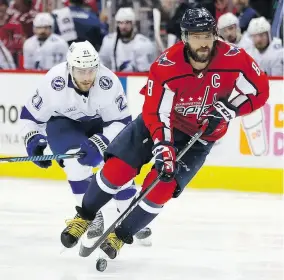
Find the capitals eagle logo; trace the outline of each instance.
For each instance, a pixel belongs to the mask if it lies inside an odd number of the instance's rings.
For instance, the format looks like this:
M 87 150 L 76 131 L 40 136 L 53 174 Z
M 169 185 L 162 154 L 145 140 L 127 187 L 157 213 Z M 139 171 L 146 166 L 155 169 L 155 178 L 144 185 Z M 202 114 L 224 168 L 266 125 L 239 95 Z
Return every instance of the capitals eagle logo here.
M 227 56 L 234 56 L 238 54 L 239 52 L 240 54 L 240 48 L 235 45 L 230 45 L 230 50 L 224 55 Z
M 171 66 L 175 64 L 175 62 L 169 60 L 166 55 L 167 55 L 168 52 L 164 53 L 157 59 L 158 65 L 167 66 Z

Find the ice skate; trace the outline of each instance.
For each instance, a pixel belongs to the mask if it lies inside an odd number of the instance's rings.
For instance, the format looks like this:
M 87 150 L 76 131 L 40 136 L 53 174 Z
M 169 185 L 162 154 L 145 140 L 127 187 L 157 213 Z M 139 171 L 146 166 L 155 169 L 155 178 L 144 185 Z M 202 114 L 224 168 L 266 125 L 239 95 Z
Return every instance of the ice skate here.
M 88 251 L 90 247 L 94 246 L 93 245 L 99 237 L 103 234 L 104 230 L 104 220 L 103 215 L 101 211 L 99 211 L 96 216 L 94 220 L 91 223 L 87 231 L 87 233 L 82 240 L 80 247 L 79 255 L 82 256 L 84 256 L 86 251 Z
M 105 241 L 101 244 L 100 249 L 106 253 L 110 259 L 115 259 L 118 254 L 121 248 L 123 247 L 124 243 L 121 239 L 118 238 L 114 232 L 112 233 L 110 233 Z
M 76 214 L 74 218 L 66 221 L 67 226 L 63 231 L 61 234 L 61 241 L 63 245 L 67 248 L 71 248 L 75 246 L 78 242 L 78 241 L 81 237 L 87 230 L 92 221 L 86 220 L 83 219 L 80 215 L 81 214 Z
M 88 229 L 87 233 L 87 237 L 88 239 L 92 239 L 98 237 L 102 235 L 104 231 L 104 219 L 101 211 L 99 211 L 96 215 L 95 219 L 92 221 Z
M 145 227 L 137 233 L 136 232 L 135 237 L 136 239 L 138 244 L 144 246 L 152 246 L 152 237 L 151 239 L 152 232 L 150 228 L 149 227 Z

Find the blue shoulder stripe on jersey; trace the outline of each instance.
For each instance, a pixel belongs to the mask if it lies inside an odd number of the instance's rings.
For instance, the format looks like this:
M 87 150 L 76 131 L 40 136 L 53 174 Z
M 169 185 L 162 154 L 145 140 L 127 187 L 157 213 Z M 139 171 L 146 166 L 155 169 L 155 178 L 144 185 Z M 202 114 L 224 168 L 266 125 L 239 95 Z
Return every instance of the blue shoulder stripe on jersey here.
M 120 122 L 126 125 L 132 121 L 132 117 L 130 116 L 127 117 L 123 119 L 110 121 L 109 122 L 105 122 L 103 123 L 103 127 L 106 127 L 110 125 L 115 122 Z
M 43 122 L 36 120 L 33 116 L 28 110 L 25 106 L 24 106 L 21 112 L 20 119 L 25 119 L 30 120 L 38 124 L 43 124 L 46 122 Z

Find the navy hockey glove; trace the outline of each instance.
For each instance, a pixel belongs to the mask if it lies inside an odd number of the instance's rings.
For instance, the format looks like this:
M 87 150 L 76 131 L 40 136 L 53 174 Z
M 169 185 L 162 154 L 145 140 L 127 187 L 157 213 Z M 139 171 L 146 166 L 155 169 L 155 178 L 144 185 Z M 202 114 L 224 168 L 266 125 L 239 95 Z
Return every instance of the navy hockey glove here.
M 84 155 L 83 157 L 78 159 L 79 164 L 95 167 L 103 160 L 103 155 L 109 143 L 109 141 L 104 135 L 100 134 L 94 134 L 93 136 L 88 139 L 88 140 L 81 144 L 81 148 L 79 152 L 85 153 L 85 157 Z
M 159 172 L 157 173 L 163 172 L 162 176 L 160 180 L 165 182 L 169 182 L 173 180 L 177 172 L 176 163 L 176 150 L 172 145 L 171 143 L 167 142 L 160 142 L 156 144 L 152 147 L 152 152 L 155 157 L 155 169 Z
M 37 131 L 34 131 L 29 133 L 25 136 L 24 142 L 25 140 L 26 149 L 29 156 L 39 156 L 43 155 L 44 150 L 47 146 L 47 137 L 41 134 Z M 37 165 L 42 168 L 47 168 L 51 166 L 53 164 L 52 163 L 49 159 L 48 161 L 34 162 Z
M 204 135 L 209 135 L 216 131 L 223 129 L 225 127 L 227 127 L 229 122 L 237 116 L 237 108 L 231 104 L 227 101 L 223 100 L 219 100 L 207 109 L 201 116 L 198 120 L 199 124 L 203 123 L 203 121 L 207 119 L 208 120 L 208 124 L 206 129 L 204 133 Z

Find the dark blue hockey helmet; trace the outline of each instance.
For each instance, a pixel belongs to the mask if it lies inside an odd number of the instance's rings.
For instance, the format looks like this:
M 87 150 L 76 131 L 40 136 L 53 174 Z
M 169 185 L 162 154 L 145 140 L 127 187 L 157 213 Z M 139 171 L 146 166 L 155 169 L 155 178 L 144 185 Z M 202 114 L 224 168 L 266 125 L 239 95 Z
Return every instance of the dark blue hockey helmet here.
M 203 8 L 197 8 L 187 9 L 184 14 L 181 21 L 180 25 L 181 31 L 182 34 L 186 35 L 190 32 L 204 32 L 211 31 L 214 33 L 212 34 L 217 34 L 216 22 L 214 18 L 211 14 L 207 9 L 202 7 Z

